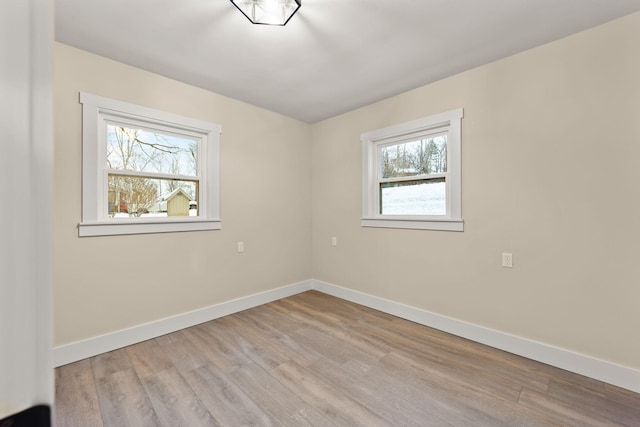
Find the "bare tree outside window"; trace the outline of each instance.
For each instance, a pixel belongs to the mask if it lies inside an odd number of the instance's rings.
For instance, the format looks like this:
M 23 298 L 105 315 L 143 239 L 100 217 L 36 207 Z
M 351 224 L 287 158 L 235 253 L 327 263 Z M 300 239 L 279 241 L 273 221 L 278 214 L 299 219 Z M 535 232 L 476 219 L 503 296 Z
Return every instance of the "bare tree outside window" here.
M 189 177 L 197 177 L 198 167 L 198 140 L 142 129 L 134 129 L 112 124 L 107 124 L 107 167 L 115 172 L 108 175 L 108 214 L 113 217 L 119 214 L 128 214 L 128 216 L 139 216 L 153 213 L 161 215 L 168 210 L 162 203 L 166 198 L 180 188 L 197 205 L 198 196 L 196 182 Z M 153 178 L 144 176 L 144 172 L 167 175 L 167 178 Z
M 380 146 L 380 178 L 387 181 L 379 183 L 379 213 L 385 215 L 444 215 L 446 211 L 446 179 L 441 175 L 447 172 L 447 134 L 441 134 L 389 145 Z
M 381 147 L 382 165 L 382 178 L 388 178 L 442 173 L 447 171 L 447 135 L 439 135 L 433 137 Z

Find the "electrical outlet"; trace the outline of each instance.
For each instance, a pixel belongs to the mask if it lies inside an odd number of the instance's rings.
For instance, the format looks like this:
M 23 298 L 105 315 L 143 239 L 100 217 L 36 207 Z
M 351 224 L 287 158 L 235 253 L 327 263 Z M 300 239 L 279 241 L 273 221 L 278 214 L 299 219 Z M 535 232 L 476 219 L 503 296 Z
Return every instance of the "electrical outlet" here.
M 245 251 L 244 242 L 238 242 L 237 245 L 237 249 L 238 253 L 241 253 Z
M 331 242 L 332 246 L 335 246 L 333 247 L 337 246 L 337 237 L 332 237 Z
M 508 268 L 512 268 L 513 266 L 513 257 L 512 253 L 502 253 L 502 267 Z

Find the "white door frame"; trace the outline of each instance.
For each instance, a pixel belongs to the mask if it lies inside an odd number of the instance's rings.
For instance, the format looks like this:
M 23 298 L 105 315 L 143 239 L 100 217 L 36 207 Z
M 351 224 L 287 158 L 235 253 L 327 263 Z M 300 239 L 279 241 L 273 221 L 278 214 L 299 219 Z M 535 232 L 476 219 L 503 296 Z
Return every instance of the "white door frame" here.
M 52 237 L 51 214 L 53 143 L 51 97 L 51 54 L 53 37 L 52 0 L 2 0 L 0 4 L 0 419 L 35 405 L 46 405 L 52 408 L 54 397 L 52 351 Z

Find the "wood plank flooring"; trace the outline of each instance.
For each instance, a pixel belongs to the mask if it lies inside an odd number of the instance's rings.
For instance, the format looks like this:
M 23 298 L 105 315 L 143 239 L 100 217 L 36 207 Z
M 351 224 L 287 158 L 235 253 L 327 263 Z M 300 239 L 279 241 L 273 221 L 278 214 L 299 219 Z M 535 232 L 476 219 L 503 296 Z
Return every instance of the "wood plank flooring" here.
M 208 426 L 616 426 L 640 426 L 640 394 L 632 392 L 488 347 L 314 291 L 310 291 L 56 369 L 56 416 L 59 427 Z

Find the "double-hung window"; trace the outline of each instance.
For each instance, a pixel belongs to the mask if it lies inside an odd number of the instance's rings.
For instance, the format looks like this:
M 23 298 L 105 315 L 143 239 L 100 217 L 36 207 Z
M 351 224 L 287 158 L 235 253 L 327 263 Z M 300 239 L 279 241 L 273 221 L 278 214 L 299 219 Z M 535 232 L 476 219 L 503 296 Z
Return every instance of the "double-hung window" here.
M 82 92 L 79 99 L 83 106 L 83 168 L 82 221 L 79 225 L 79 236 L 170 232 L 221 229 L 219 206 L 219 148 L 220 126 L 210 123 Z
M 460 162 L 461 141 L 460 122 L 463 115 L 462 108 L 394 126 L 363 133 L 361 137 L 363 152 L 362 202 L 363 206 L 362 226 L 377 227 L 427 229 L 455 231 L 463 231 L 463 222 L 461 216 L 461 179 Z

